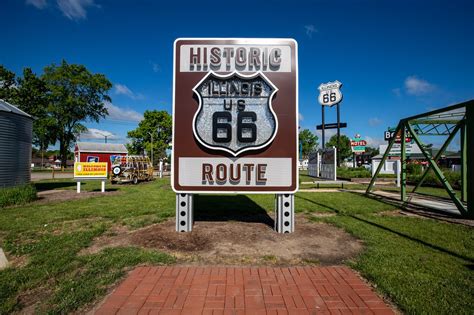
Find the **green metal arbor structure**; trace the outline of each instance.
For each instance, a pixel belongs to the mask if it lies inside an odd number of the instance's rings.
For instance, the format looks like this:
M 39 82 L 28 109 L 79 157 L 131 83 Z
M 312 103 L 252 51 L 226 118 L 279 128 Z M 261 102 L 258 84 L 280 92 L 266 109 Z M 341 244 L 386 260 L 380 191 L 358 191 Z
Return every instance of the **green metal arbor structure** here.
M 440 181 L 458 210 L 462 216 L 467 217 L 474 218 L 474 100 L 470 100 L 462 103 L 406 118 L 400 120 L 393 135 L 405 135 L 409 134 L 415 141 L 421 150 L 428 163 L 428 167 L 421 176 L 420 180 L 414 188 L 412 194 L 422 185 L 429 171 L 432 170 Z M 461 162 L 461 198 L 457 197 L 455 192 L 443 173 L 437 162 L 454 138 L 460 132 Z M 406 180 L 407 178 L 407 166 L 406 144 L 403 136 L 400 142 L 401 148 L 401 187 L 400 192 L 401 201 L 407 202 Z M 434 157 L 420 138 L 422 136 L 447 136 L 446 140 Z M 394 136 L 389 143 L 388 147 L 377 169 L 372 178 L 366 193 L 371 193 L 376 179 L 384 164 L 397 137 Z

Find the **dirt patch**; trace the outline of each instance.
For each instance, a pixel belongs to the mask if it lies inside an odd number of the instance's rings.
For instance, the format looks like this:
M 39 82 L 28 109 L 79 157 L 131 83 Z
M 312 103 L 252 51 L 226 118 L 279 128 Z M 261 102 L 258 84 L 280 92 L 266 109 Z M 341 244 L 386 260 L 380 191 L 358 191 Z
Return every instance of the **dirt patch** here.
M 116 228 L 113 232 L 114 236 L 103 236 L 95 240 L 93 245 L 80 253 L 85 254 L 95 253 L 107 247 L 131 245 L 160 250 L 171 254 L 178 258 L 178 263 L 202 265 L 210 264 L 231 265 L 299 265 L 314 264 L 329 265 L 338 264 L 357 255 L 363 248 L 362 242 L 340 229 L 328 224 L 309 222 L 301 214 L 297 218 L 295 234 L 277 234 L 268 224 L 251 222 L 238 222 L 234 221 L 216 222 L 196 221 L 191 233 L 175 233 L 175 221 L 171 220 L 134 231 L 127 231 L 124 227 Z
M 49 190 L 43 191 L 38 193 L 38 199 L 33 203 L 38 204 L 43 204 L 53 202 L 58 202 L 65 201 L 95 197 L 108 196 L 112 195 L 116 195 L 120 193 L 119 191 L 107 191 L 104 193 L 97 191 L 88 192 L 82 191 L 78 194 L 75 190 Z
M 108 247 L 131 246 L 130 238 L 131 234 L 128 229 L 124 226 L 113 226 L 112 228 L 100 236 L 101 237 L 96 238 L 91 246 L 84 248 L 78 253 L 79 256 L 93 254 L 100 252 L 103 249 Z
M 43 312 L 37 310 L 37 308 L 41 307 L 41 302 L 45 301 L 51 296 L 52 292 L 49 286 L 43 286 L 36 288 L 32 289 L 22 292 L 18 295 L 18 299 L 19 303 L 23 308 L 19 311 L 14 313 L 21 314 L 27 314 L 44 313 L 45 309 Z M 53 280 L 50 280 L 47 281 L 50 285 Z

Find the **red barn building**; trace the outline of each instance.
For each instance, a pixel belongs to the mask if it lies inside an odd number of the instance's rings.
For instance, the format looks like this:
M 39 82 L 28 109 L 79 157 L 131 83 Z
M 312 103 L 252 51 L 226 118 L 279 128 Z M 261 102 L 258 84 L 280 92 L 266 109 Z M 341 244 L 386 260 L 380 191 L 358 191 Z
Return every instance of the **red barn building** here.
M 111 161 L 112 157 L 117 156 L 128 156 L 128 151 L 123 144 L 103 143 L 81 142 L 77 142 L 75 146 L 75 162 L 107 162 L 108 164 L 109 172 L 111 169 Z

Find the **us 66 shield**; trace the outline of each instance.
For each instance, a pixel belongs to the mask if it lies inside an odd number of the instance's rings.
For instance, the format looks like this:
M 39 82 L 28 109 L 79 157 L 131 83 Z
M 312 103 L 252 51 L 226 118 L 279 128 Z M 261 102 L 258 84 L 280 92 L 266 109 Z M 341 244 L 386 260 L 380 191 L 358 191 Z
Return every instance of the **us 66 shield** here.
M 246 151 L 260 149 L 268 146 L 276 135 L 277 127 L 277 119 L 271 104 L 273 97 L 278 90 L 261 71 L 251 75 L 245 75 L 235 72 L 228 75 L 219 75 L 211 71 L 204 78 L 193 90 L 199 98 L 199 107 L 194 118 L 194 131 L 196 139 L 204 146 L 214 150 L 227 152 L 234 156 Z
M 269 193 L 292 192 L 297 191 L 297 122 L 297 46 L 295 41 L 290 39 L 180 39 L 175 42 L 174 74 L 172 183 L 174 191 L 183 193 L 206 192 L 240 192 Z

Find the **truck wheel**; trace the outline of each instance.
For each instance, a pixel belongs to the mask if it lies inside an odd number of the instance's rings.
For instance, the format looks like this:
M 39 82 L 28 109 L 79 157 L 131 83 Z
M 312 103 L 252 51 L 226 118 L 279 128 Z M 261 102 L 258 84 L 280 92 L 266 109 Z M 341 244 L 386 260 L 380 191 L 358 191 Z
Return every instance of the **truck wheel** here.
M 137 177 L 133 177 L 133 183 L 134 185 L 138 184 L 138 178 Z

